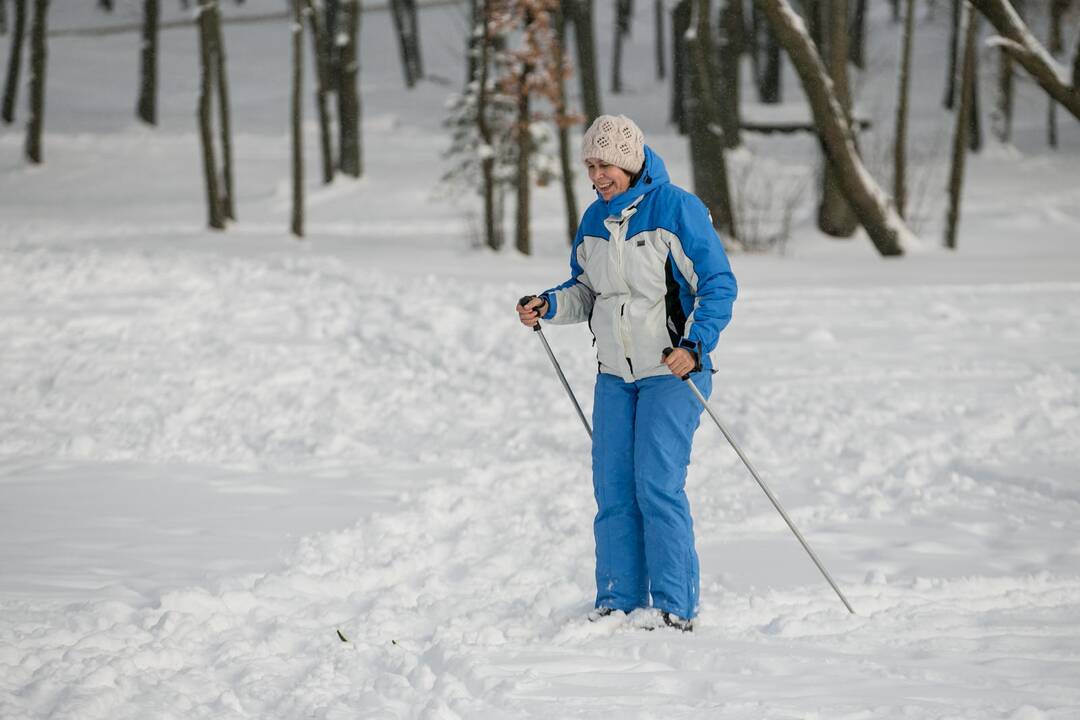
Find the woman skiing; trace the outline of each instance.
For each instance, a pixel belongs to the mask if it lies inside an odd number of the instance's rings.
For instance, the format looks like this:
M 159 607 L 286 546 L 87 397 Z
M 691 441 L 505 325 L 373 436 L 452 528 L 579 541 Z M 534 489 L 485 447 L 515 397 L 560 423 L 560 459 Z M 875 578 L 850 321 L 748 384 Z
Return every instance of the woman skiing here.
M 642 608 L 656 607 L 664 624 L 686 631 L 692 630 L 699 603 L 699 569 L 689 504 L 684 488 L 693 435 L 700 421 L 701 405 L 680 379 L 689 373 L 706 398 L 711 393 L 711 353 L 730 318 L 738 286 L 704 203 L 671 183 L 662 159 L 646 145 L 640 128 L 626 116 L 598 116 L 583 137 L 582 157 L 598 197 L 585 212 L 570 253 L 571 278 L 516 307 L 522 324 L 532 326 L 542 319 L 556 324 L 589 322 L 595 341 L 599 369 L 594 392 L 592 468 L 597 511 L 594 523 L 597 593 L 591 619 Z

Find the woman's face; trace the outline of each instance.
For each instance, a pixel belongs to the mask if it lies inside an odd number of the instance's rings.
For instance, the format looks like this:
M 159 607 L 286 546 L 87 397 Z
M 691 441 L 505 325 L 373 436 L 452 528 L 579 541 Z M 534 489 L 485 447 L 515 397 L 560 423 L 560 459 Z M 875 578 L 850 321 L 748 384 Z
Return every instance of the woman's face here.
M 632 179 L 630 174 L 625 170 L 619 167 L 594 158 L 588 158 L 585 162 L 590 180 L 605 202 L 609 201 L 615 196 L 627 190 Z

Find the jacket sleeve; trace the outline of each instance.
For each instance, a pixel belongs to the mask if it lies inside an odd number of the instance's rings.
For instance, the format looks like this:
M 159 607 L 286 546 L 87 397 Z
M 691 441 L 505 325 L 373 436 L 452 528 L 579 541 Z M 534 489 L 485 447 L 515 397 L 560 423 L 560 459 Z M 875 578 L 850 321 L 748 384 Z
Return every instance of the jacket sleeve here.
M 584 322 L 588 320 L 591 314 L 595 297 L 595 293 L 583 268 L 585 263 L 584 259 L 585 245 L 583 241 L 584 236 L 580 225 L 570 253 L 571 276 L 567 281 L 542 293 L 541 297 L 550 304 L 543 318 L 555 324 L 568 324 Z
M 721 242 L 712 224 L 708 210 L 696 196 L 686 195 L 680 209 L 675 237 L 671 240 L 671 256 L 687 285 L 693 301 L 692 309 L 688 314 L 680 346 L 696 350 L 699 358 L 715 349 L 721 332 L 731 320 L 734 301 L 737 295 L 737 284 Z

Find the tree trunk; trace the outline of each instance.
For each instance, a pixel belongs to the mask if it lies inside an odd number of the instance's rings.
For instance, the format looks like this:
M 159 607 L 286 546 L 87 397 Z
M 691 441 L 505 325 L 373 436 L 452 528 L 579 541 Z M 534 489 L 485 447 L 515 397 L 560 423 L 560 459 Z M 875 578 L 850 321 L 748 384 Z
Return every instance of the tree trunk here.
M 949 45 L 947 68 L 946 87 L 943 102 L 944 108 L 951 110 L 955 107 L 956 79 L 958 71 L 959 33 L 961 18 L 962 0 L 951 0 L 951 7 Z
M 49 8 L 49 0 L 35 0 L 33 18 L 30 37 L 30 84 L 29 88 L 30 110 L 25 148 L 27 158 L 34 164 L 43 163 L 42 136 L 44 120 L 47 53 L 47 16 Z
M 577 54 L 577 65 L 587 127 L 602 113 L 601 106 L 595 50 L 593 23 L 593 0 L 563 0 L 563 9 L 573 24 Z
M 220 13 L 220 2 L 215 2 L 211 12 L 214 37 L 214 66 L 216 78 L 222 157 L 222 171 L 223 209 L 226 219 L 236 220 L 233 156 L 231 138 L 231 117 L 226 68 L 226 53 Z
M 800 26 L 792 9 L 785 0 L 755 0 L 766 16 L 778 40 L 787 52 L 801 80 L 813 114 L 820 141 L 837 173 L 837 178 L 859 220 L 882 256 L 903 255 L 906 246 L 918 242 L 890 203 L 888 198 L 862 164 L 857 154 L 852 130 L 845 113 L 833 93 L 826 70 L 812 43 Z
M 740 98 L 740 62 L 742 29 L 741 24 L 740 0 L 720 0 L 719 28 L 717 45 L 719 92 L 718 104 L 720 125 L 723 131 L 722 141 L 726 149 L 732 149 L 741 145 L 739 108 Z
M 495 183 L 494 178 L 494 137 L 487 120 L 488 107 L 490 100 L 488 92 L 488 79 L 492 41 L 490 34 L 490 25 L 488 21 L 490 0 L 481 0 L 483 20 L 482 39 L 480 46 L 477 110 L 476 118 L 478 133 L 486 151 L 481 153 L 481 167 L 485 241 L 492 250 L 500 250 L 502 243 L 502 236 L 496 221 L 497 217 L 502 217 L 496 211 Z
M 468 37 L 466 56 L 466 84 L 473 82 L 478 76 L 478 64 L 480 60 L 481 51 L 480 44 L 483 40 L 483 25 L 486 21 L 483 14 L 482 0 L 470 0 L 469 15 L 471 22 L 471 27 Z
M 578 222 L 578 212 L 574 191 L 572 153 L 567 120 L 567 107 L 565 77 L 560 73 L 557 80 L 558 90 L 556 112 L 558 135 L 560 165 L 567 222 L 568 239 L 571 246 L 576 235 Z M 562 67 L 566 57 L 566 30 L 567 20 L 561 8 L 555 9 L 555 16 L 557 67 Z
M 656 58 L 656 76 L 657 80 L 663 80 L 666 76 L 665 58 L 666 52 L 664 44 L 664 19 L 665 15 L 664 4 L 664 0 L 655 0 L 654 5 L 655 42 Z
M 324 185 L 331 183 L 335 172 L 331 134 L 331 121 L 328 101 L 330 56 L 327 37 L 320 8 L 313 0 L 305 0 L 305 8 L 308 19 L 311 37 L 317 84 L 315 96 L 320 132 L 320 146 Z
M 957 246 L 957 231 L 959 222 L 961 198 L 964 176 L 967 140 L 966 136 L 970 128 L 968 115 L 972 108 L 973 86 L 975 80 L 974 65 L 978 28 L 976 15 L 972 6 L 968 4 L 966 15 L 965 39 L 962 72 L 960 105 L 956 120 L 956 127 L 953 148 L 952 167 L 949 186 L 950 201 L 947 216 L 945 246 L 954 250 Z
M 903 218 L 906 211 L 906 155 L 907 121 L 909 102 L 910 76 L 914 23 L 914 0 L 906 0 L 903 33 L 902 55 L 899 76 L 899 83 L 894 150 L 894 201 L 898 215 Z
M 415 0 L 390 0 L 394 24 L 398 37 L 404 75 L 407 88 L 411 88 L 421 79 L 423 74 L 419 46 L 417 16 Z
M 672 11 L 672 33 L 673 67 L 671 113 L 671 122 L 677 129 L 680 134 L 685 135 L 689 132 L 689 123 L 686 107 L 688 103 L 688 89 L 690 85 L 690 64 L 687 49 L 686 35 L 691 23 L 691 0 L 678 0 Z
M 329 77 L 328 86 L 331 92 L 335 92 L 340 85 L 340 64 L 341 66 L 339 41 L 340 35 L 340 10 L 341 0 L 325 0 L 325 13 L 324 11 L 326 34 L 328 41 L 329 63 Z
M 1049 22 L 1050 31 L 1048 41 L 1048 51 L 1055 56 L 1059 56 L 1064 52 L 1063 29 L 1062 20 L 1070 5 L 1073 0 L 1051 0 Z
M 758 98 L 762 104 L 776 104 L 781 102 L 782 97 L 781 48 L 776 36 L 769 26 L 755 1 L 752 10 L 752 23 L 754 36 L 762 40 L 755 40 L 755 47 L 760 49 L 755 51 L 755 60 Z
M 854 12 L 850 28 L 849 60 L 853 65 L 861 70 L 865 69 L 865 47 L 867 4 L 867 0 L 855 0 Z
M 690 121 L 690 151 L 694 182 L 694 192 L 709 209 L 714 226 L 731 242 L 738 242 L 729 189 L 722 132 L 717 132 L 721 127 L 720 111 L 715 93 L 716 82 L 714 65 L 715 51 L 712 41 L 710 23 L 710 0 L 693 0 L 693 12 L 690 22 L 695 25 L 695 32 L 686 39 L 687 48 L 688 72 L 691 77 L 692 91 L 687 104 Z
M 207 196 L 208 226 L 215 229 L 223 229 L 225 225 L 223 208 L 218 186 L 218 178 L 212 127 L 212 98 L 214 75 L 214 36 L 211 9 L 218 0 L 199 0 L 199 12 L 198 16 L 200 47 L 200 90 L 198 102 L 198 114 Z
M 998 56 L 999 64 L 997 105 L 996 110 L 992 118 L 992 123 L 995 134 L 1001 143 L 1009 143 L 1011 140 L 1014 88 L 1013 60 L 1005 51 L 999 51 Z
M 0 0 L 0 35 L 5 35 L 8 31 L 7 6 L 7 0 Z
M 27 11 L 27 0 L 15 0 L 15 23 L 11 40 L 9 58 L 4 93 L 2 112 L 2 119 L 7 124 L 14 122 L 24 41 L 26 33 Z
M 342 5 L 342 31 L 347 39 L 341 47 L 341 84 L 338 90 L 339 122 L 340 169 L 344 174 L 358 178 L 362 173 L 362 161 L 360 127 L 361 106 L 358 86 L 359 64 L 358 40 L 360 25 L 360 9 L 358 0 L 343 0 Z
M 157 70 L 159 11 L 159 0 L 144 0 L 143 41 L 141 50 L 140 89 L 136 111 L 139 118 L 150 125 L 157 125 Z
M 530 185 L 529 170 L 531 150 L 530 113 L 530 98 L 527 81 L 531 68 L 530 63 L 523 63 L 520 76 L 518 95 L 518 111 L 516 133 L 518 150 L 517 157 L 516 188 L 517 194 L 515 244 L 518 251 L 526 255 L 531 255 L 530 218 Z
M 851 127 L 851 102 L 847 71 L 848 46 L 847 41 L 847 0 L 821 0 L 822 17 L 821 27 L 831 80 L 836 98 L 844 112 L 847 125 Z M 825 157 L 823 164 L 821 200 L 818 211 L 818 226 L 821 231 L 835 238 L 848 238 L 854 234 L 858 226 L 858 219 L 848 203 L 836 177 L 837 172 Z
M 972 60 L 972 72 L 974 78 L 971 85 L 970 109 L 968 116 L 969 124 L 968 139 L 969 149 L 973 152 L 980 152 L 982 145 L 982 131 L 980 105 L 979 80 L 979 56 L 976 50 Z M 978 45 L 978 38 L 976 38 L 976 48 Z
M 1076 47 L 1074 51 L 1071 81 L 1073 88 L 1080 88 L 1080 37 L 1078 37 Z
M 973 5 L 986 17 L 1004 39 L 1008 41 L 1001 44 L 1002 49 L 1010 54 L 1052 98 L 1056 100 L 1080 121 L 1080 86 L 1067 83 L 1065 71 L 1035 38 L 1010 4 L 1004 0 L 969 0 Z
M 613 41 L 612 82 L 612 94 L 618 94 L 622 92 L 622 52 L 624 38 L 629 35 L 632 9 L 632 0 L 616 0 L 616 24 Z
M 298 239 L 304 237 L 304 200 L 303 133 L 303 22 L 301 7 L 302 0 L 292 0 L 293 11 L 292 38 L 292 70 L 291 123 L 292 155 L 292 196 L 291 231 Z

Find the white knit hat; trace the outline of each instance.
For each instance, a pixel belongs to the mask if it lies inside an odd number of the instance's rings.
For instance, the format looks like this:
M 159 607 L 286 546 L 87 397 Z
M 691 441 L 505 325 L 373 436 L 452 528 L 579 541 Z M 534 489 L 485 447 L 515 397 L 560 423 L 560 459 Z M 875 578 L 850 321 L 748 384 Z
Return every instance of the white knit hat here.
M 597 159 L 621 168 L 632 174 L 639 173 L 644 163 L 644 136 L 639 127 L 630 119 L 623 115 L 602 115 L 597 117 L 584 135 L 582 146 L 582 160 Z

